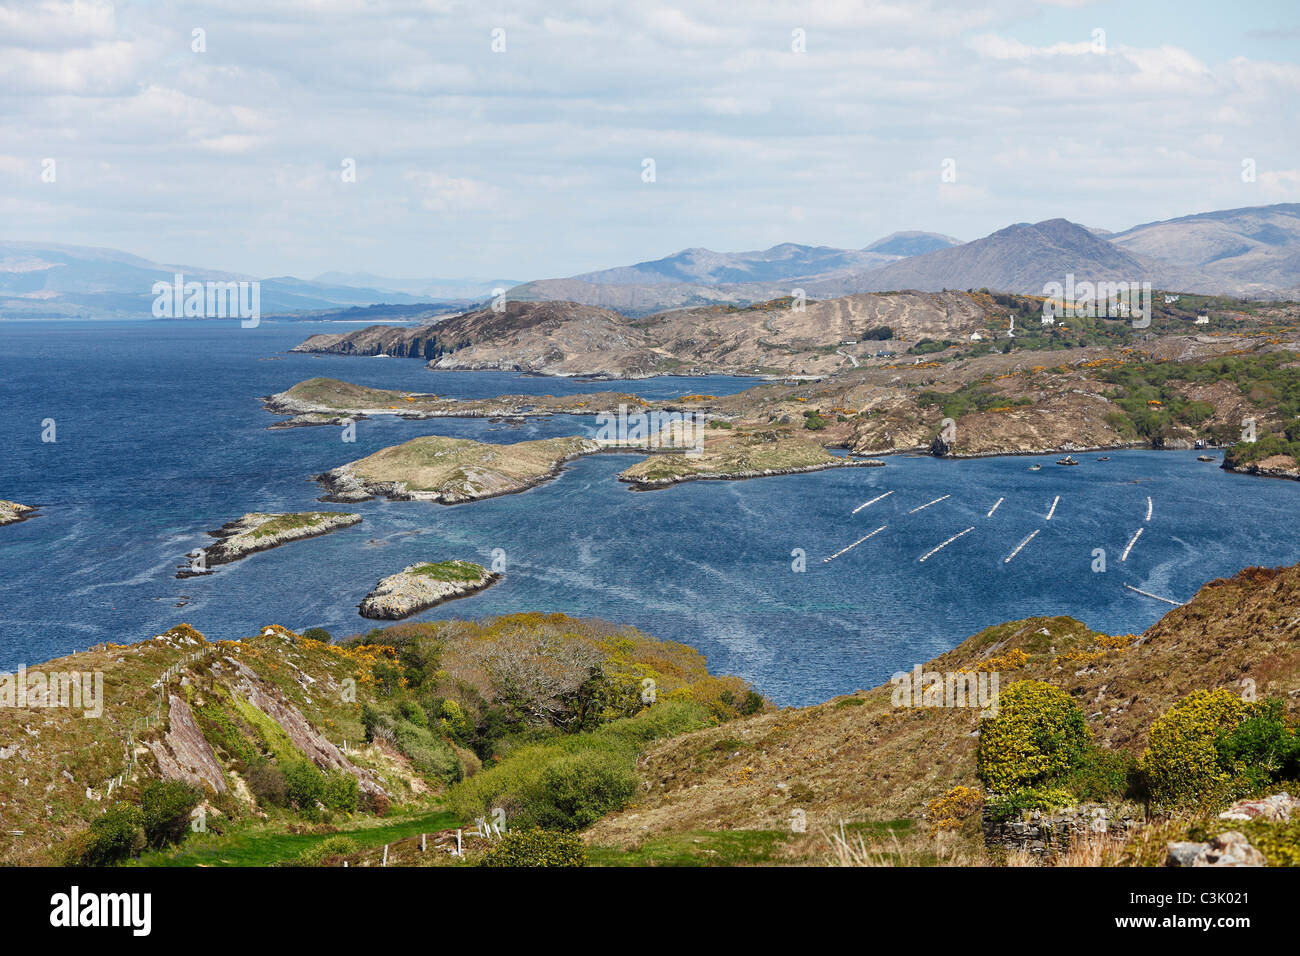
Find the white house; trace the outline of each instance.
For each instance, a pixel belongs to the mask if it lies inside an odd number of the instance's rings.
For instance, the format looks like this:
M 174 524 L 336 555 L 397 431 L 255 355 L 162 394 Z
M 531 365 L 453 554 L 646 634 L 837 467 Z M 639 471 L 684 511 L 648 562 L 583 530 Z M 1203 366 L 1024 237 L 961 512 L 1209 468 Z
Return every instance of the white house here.
M 1056 322 L 1054 316 L 1045 313 L 1041 318 L 1041 325 L 1045 327 L 1055 326 Z
M 970 334 L 970 341 L 975 342 L 982 341 L 983 337 L 980 332 L 975 331 Z
M 1209 325 L 1209 318 L 1207 314 L 1202 314 L 1197 316 L 1195 323 L 1197 325 Z
M 1181 296 L 1177 295 L 1169 295 L 1167 294 L 1163 296 L 1164 304 L 1173 304 L 1178 302 Z

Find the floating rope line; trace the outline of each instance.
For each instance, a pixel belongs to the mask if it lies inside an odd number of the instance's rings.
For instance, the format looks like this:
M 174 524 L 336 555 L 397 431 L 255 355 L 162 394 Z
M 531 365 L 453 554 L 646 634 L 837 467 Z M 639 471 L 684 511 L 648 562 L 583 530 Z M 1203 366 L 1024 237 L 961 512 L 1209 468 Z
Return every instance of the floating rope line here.
M 1020 542 L 1020 543 L 1007 558 L 1004 559 L 1004 563 L 1008 563 L 1017 556 L 1020 552 L 1042 529 L 1037 529 Z
M 875 503 L 892 494 L 894 492 L 891 490 L 868 501 L 860 505 L 851 512 L 851 514 L 855 514 L 867 507 Z
M 986 518 L 992 517 L 992 516 L 997 509 L 1004 500 L 1005 499 L 1000 497 L 994 504 L 987 514 Z
M 1183 602 L 1179 602 L 1153 594 L 1149 592 L 1131 586 L 1125 583 L 1124 587 L 1130 590 L 1147 597 L 1170 604 L 1176 607 L 1184 606 Z
M 1051 520 L 1055 512 L 1057 506 L 1060 500 L 1060 496 L 1058 494 L 1054 499 L 1045 520 Z
M 1145 520 L 1148 522 L 1150 521 L 1153 513 L 1153 503 L 1152 498 L 1148 495 L 1147 502 L 1148 506 Z
M 1140 527 L 1128 543 L 1121 557 L 1121 562 L 1126 561 L 1127 557 L 1141 535 L 1144 529 Z
M 972 526 L 946 540 L 921 557 L 918 561 L 923 562 L 936 553 L 959 538 L 973 530 L 975 528 Z
M 843 554 L 884 530 L 888 526 L 881 526 L 874 531 L 866 535 L 832 555 L 823 559 L 825 564 Z
M 935 499 L 908 512 L 910 515 L 940 502 L 950 497 L 950 493 Z

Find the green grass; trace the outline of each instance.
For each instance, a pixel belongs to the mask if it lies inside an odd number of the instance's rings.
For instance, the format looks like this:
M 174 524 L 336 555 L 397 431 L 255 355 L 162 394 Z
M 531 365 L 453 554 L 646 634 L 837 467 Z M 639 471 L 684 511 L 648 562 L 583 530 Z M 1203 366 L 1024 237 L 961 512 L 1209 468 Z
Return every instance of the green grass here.
M 456 560 L 436 563 L 425 564 L 414 568 L 411 573 L 427 576 L 439 581 L 458 582 L 476 582 L 480 580 L 486 570 L 475 563 Z
M 785 831 L 761 830 L 737 830 L 733 831 L 696 831 L 651 838 L 635 849 L 594 846 L 588 848 L 589 866 L 720 866 L 761 865 L 776 862 L 774 856 L 784 843 L 796 835 Z
M 293 530 L 303 529 L 317 526 L 326 520 L 343 513 L 335 512 L 308 512 L 281 515 L 271 519 L 258 526 L 252 533 L 252 538 L 259 538 L 274 535 Z
M 447 829 L 457 825 L 457 818 L 444 810 L 381 823 L 368 817 L 350 826 L 339 827 L 334 833 L 290 834 L 263 824 L 223 835 L 191 835 L 184 844 L 174 849 L 147 853 L 131 865 L 149 866 L 266 866 L 291 860 L 308 848 L 336 835 L 348 835 L 363 848 L 376 847 L 402 839 Z
M 715 866 L 778 865 L 782 863 L 809 863 L 808 859 L 780 854 L 784 845 L 795 838 L 804 839 L 806 835 L 780 830 L 735 830 L 731 831 L 694 831 L 649 838 L 637 848 L 588 846 L 589 866 Z M 893 856 L 886 848 L 894 837 L 902 838 L 915 828 L 915 820 L 900 820 L 846 823 L 843 830 L 852 838 L 860 835 L 869 846 L 882 845 L 882 856 Z

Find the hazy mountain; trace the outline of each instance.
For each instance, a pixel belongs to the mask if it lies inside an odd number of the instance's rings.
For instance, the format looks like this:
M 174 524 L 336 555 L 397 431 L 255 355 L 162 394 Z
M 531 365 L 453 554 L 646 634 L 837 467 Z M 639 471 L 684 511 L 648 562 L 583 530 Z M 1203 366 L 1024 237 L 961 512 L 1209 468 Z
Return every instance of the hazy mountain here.
M 864 251 L 892 256 L 905 257 L 915 256 L 961 244 L 961 240 L 943 234 L 914 231 L 899 231 L 891 234 L 867 246 Z
M 703 248 L 690 248 L 661 259 L 576 275 L 573 279 L 595 285 L 648 285 L 681 283 L 711 285 L 780 281 L 791 277 L 849 268 L 869 268 L 891 260 L 893 256 L 851 249 L 783 243 L 765 250 L 733 253 L 722 253 Z
M 397 292 L 416 297 L 441 300 L 460 299 L 480 300 L 491 296 L 495 288 L 508 289 L 517 284 L 520 280 L 465 277 L 457 278 L 395 278 L 360 272 L 346 272 L 330 271 L 317 276 L 313 281 L 329 285 Z
M 1300 288 L 1300 204 L 1291 203 L 1216 211 L 1139 225 L 1110 237 L 1112 242 L 1127 251 L 1199 272 L 1227 286 L 1236 286 L 1248 291 Z
M 117 250 L 42 242 L 0 242 L 0 318 L 150 316 L 154 299 L 152 288 L 156 281 L 173 282 L 176 273 L 182 273 L 185 281 L 249 281 L 257 277 L 193 266 L 161 264 Z M 260 307 L 263 314 L 364 305 L 377 303 L 408 304 L 422 300 L 403 293 L 323 283 L 289 277 L 261 278 Z

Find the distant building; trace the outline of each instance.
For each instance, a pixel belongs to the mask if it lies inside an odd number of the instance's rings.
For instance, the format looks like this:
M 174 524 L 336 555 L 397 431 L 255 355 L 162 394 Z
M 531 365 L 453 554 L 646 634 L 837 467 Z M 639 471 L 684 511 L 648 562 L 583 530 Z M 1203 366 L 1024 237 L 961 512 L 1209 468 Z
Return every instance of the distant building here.
M 842 340 L 841 345 L 846 346 L 856 345 L 858 340 L 853 340 Z
M 1209 325 L 1209 318 L 1207 314 L 1202 314 L 1197 316 L 1195 323 L 1197 325 Z
M 1055 319 L 1052 315 L 1044 314 L 1041 319 L 1041 325 L 1045 327 L 1055 326 Z
M 1173 304 L 1178 302 L 1181 296 L 1177 295 L 1170 295 L 1166 294 L 1163 298 L 1165 304 Z
M 970 334 L 970 341 L 975 342 L 982 341 L 983 337 L 980 332 L 975 331 Z

